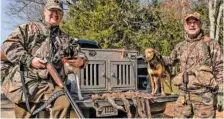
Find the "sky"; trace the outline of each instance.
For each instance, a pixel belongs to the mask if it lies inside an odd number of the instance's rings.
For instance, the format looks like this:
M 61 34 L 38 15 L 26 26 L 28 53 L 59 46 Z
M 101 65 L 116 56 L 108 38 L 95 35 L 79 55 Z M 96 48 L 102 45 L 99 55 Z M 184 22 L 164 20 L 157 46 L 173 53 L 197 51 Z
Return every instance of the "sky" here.
M 6 23 L 8 22 L 6 21 L 10 21 L 10 19 L 5 12 L 6 10 L 6 6 L 9 2 L 11 0 L 1 0 L 1 43 L 5 40 L 12 30 L 13 29 L 11 25 Z
M 15 27 L 16 26 L 20 24 L 19 22 L 14 19 L 8 17 L 7 13 L 6 15 L 6 10 L 7 6 L 11 0 L 0 0 L 1 4 L 0 2 L 1 6 L 1 21 L 0 26 L 1 30 L 0 28 L 1 34 L 0 33 L 1 37 L 1 43 L 3 42 L 12 31 Z

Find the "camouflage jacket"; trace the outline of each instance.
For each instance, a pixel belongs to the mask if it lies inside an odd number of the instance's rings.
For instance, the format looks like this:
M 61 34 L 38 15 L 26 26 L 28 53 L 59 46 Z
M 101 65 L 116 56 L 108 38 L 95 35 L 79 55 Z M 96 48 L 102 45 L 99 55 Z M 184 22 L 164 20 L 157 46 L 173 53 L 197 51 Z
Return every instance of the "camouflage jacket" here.
M 25 99 L 23 94 L 20 74 L 19 65 L 17 65 L 21 63 L 25 65 L 26 69 L 24 73 L 25 77 L 25 82 L 28 87 L 28 91 L 32 98 L 33 102 L 38 102 L 42 96 L 44 91 L 49 90 L 53 90 L 54 87 L 51 80 L 48 80 L 48 73 L 46 69 L 36 69 L 31 67 L 31 62 L 34 57 L 44 58 L 53 56 L 58 50 L 59 46 L 68 44 L 69 39 L 73 39 L 69 35 L 63 32 L 57 27 L 51 27 L 43 23 L 37 22 L 32 22 L 30 23 L 21 25 L 14 30 L 3 43 L 0 50 L 4 53 L 11 64 L 7 70 L 6 75 L 2 84 L 2 91 L 11 101 L 16 103 L 20 102 L 24 102 Z M 62 63 L 58 61 L 56 69 L 62 69 Z M 77 44 L 76 48 L 77 52 L 79 52 L 79 47 Z M 65 74 L 61 74 L 62 78 L 66 78 Z
M 196 67 L 203 65 L 209 66 L 211 69 L 217 84 L 214 84 L 214 86 L 218 84 L 220 86 L 222 86 L 223 82 L 223 75 L 222 77 L 223 69 L 223 54 L 221 50 L 220 45 L 214 40 L 210 40 L 206 42 L 204 40 L 203 30 L 201 33 L 194 39 L 190 39 L 186 34 L 185 36 L 185 40 L 184 40 L 176 45 L 174 49 L 171 53 L 170 56 L 163 56 L 163 59 L 166 65 L 170 65 L 174 64 L 174 62 L 178 61 L 180 64 L 180 75 L 185 70 L 189 72 Z M 178 76 L 182 77 L 181 75 Z

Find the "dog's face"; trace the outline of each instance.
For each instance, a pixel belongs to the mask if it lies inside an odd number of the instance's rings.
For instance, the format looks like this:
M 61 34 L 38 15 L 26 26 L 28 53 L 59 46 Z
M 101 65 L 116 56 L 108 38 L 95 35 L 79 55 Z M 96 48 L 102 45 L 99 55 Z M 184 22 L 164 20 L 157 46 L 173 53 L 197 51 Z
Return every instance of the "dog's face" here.
M 154 49 L 150 48 L 147 48 L 145 51 L 145 58 L 146 62 L 147 62 L 151 61 L 154 56 Z

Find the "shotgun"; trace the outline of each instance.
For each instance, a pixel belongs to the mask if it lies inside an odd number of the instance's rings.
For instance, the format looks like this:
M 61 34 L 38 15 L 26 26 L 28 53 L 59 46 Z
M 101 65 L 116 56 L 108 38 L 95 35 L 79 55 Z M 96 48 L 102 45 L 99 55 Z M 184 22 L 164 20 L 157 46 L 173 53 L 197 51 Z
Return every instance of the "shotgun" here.
M 62 81 L 61 77 L 60 77 L 52 63 L 51 63 L 49 59 L 46 66 L 48 71 L 52 77 L 54 81 L 59 87 L 64 89 L 65 94 L 67 97 L 72 106 L 72 107 L 76 113 L 79 117 L 80 118 L 84 118 L 84 117 L 81 111 L 74 100 L 73 101 L 72 97 L 67 88 Z

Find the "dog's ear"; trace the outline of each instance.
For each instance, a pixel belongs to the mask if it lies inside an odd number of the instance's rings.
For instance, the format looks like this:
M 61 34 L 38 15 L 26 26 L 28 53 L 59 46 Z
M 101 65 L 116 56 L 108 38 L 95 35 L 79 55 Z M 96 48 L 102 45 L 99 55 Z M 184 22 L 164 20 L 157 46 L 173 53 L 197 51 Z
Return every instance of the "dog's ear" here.
M 147 54 L 145 53 L 149 50 L 148 49 L 147 47 L 144 51 L 145 56 Z
M 152 49 L 153 53 L 157 53 L 157 52 L 154 48 L 153 51 Z
M 154 56 L 159 56 L 160 54 L 157 50 L 153 49 Z

